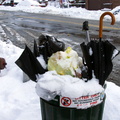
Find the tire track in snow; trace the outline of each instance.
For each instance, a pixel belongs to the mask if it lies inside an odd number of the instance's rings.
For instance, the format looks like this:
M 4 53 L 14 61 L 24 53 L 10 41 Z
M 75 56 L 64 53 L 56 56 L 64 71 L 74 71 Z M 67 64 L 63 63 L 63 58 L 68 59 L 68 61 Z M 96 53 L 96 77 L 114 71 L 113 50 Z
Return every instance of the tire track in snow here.
M 9 27 L 4 24 L 2 24 L 2 26 L 5 32 L 7 37 L 12 41 L 14 42 L 15 41 L 19 41 L 25 43 L 26 43 L 26 39 L 23 37 L 13 29 Z
M 7 36 L 2 26 L 0 26 L 0 40 L 2 41 L 6 41 L 7 40 Z
M 22 32 L 17 29 L 17 30 L 7 26 L 4 24 L 3 23 L 0 27 L 0 40 L 4 41 L 8 41 L 9 40 L 10 41 L 15 45 L 19 47 L 24 48 L 25 46 L 25 44 L 29 46 L 29 47 L 33 46 L 33 45 L 34 38 L 35 40 L 35 36 L 31 34 L 31 36 L 29 32 L 26 31 L 28 30 L 23 30 Z M 31 39 L 29 39 L 30 37 Z M 32 42 L 31 40 L 32 40 L 33 40 Z

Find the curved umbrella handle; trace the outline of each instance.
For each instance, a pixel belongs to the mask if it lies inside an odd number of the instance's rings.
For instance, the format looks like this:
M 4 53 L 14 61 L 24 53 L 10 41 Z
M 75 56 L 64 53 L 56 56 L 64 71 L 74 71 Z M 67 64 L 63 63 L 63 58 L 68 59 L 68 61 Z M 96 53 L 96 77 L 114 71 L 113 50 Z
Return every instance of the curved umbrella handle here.
M 112 19 L 111 24 L 112 25 L 116 24 L 115 23 L 115 16 L 110 12 L 106 12 L 102 14 L 100 18 L 99 25 L 99 38 L 102 38 L 102 34 L 103 24 L 103 19 L 105 15 L 110 15 Z

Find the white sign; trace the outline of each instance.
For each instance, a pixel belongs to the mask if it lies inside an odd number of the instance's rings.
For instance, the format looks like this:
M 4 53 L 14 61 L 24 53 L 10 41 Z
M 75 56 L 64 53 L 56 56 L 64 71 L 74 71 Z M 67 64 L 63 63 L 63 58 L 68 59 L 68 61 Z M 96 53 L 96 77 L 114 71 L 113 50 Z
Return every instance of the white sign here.
M 77 98 L 62 97 L 60 97 L 60 106 L 63 107 L 75 108 L 80 109 L 85 109 L 99 104 L 103 101 L 104 95 L 104 93 L 99 93 L 92 95 L 88 96 L 84 96 Z

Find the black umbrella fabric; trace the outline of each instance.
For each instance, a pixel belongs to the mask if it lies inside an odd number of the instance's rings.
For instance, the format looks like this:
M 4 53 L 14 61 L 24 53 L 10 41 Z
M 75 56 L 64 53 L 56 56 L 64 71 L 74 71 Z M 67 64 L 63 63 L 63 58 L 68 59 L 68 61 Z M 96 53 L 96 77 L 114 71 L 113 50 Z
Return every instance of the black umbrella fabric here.
M 85 66 L 87 66 L 87 78 L 88 80 L 92 79 L 93 75 L 94 76 L 99 80 L 99 84 L 103 86 L 105 81 L 111 72 L 113 67 L 112 61 L 114 52 L 115 50 L 117 51 L 115 55 L 116 55 L 120 52 L 114 47 L 116 46 L 114 46 L 108 41 L 107 40 L 105 41 L 101 39 L 101 35 L 99 41 L 95 41 L 95 39 L 93 42 L 93 40 L 87 43 L 88 44 L 83 43 L 80 45 L 83 53 L 83 57 Z M 102 15 L 102 19 L 103 17 L 103 16 L 107 14 L 109 15 L 108 12 Z M 110 14 L 111 16 L 111 13 Z
M 34 45 L 33 52 L 36 58 L 37 57 L 39 56 L 39 52 L 37 44 L 35 40 L 34 41 Z
M 36 82 L 36 78 L 37 80 L 36 75 L 38 74 L 42 74 L 46 72 L 46 69 L 44 69 L 34 55 L 28 47 L 26 45 L 25 49 L 21 55 L 15 63 L 28 75 L 30 79 Z
M 87 66 L 87 67 L 85 67 L 85 69 L 84 70 L 86 71 L 85 74 L 88 74 L 84 76 L 89 80 L 92 78 L 92 59 L 89 53 L 89 46 L 85 44 L 84 42 L 81 44 L 81 48 L 83 53 L 83 62 L 85 66 Z M 82 74 L 83 74 L 84 72 L 82 71 L 83 73 Z M 87 69 L 87 70 L 86 70 Z M 83 75 L 82 75 L 83 76 Z
M 93 73 L 98 80 L 99 78 L 99 83 L 100 85 L 104 85 L 104 83 L 107 78 L 111 72 L 113 67 L 112 58 L 113 60 L 113 55 L 115 50 L 117 51 L 117 49 L 108 41 L 90 41 L 86 46 L 85 43 L 82 43 L 81 45 L 81 49 L 82 49 L 85 66 L 87 66 L 87 76 L 88 74 L 87 78 L 88 80 L 92 79 L 93 75 Z M 116 52 L 116 56 L 119 53 L 119 52 Z

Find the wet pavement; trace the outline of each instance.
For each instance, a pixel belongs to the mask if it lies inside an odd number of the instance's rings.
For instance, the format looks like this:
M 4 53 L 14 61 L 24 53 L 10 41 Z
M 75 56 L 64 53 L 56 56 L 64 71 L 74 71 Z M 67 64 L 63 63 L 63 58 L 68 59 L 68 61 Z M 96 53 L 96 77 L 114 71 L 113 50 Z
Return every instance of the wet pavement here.
M 82 31 L 82 23 L 86 20 L 80 19 L 66 18 L 64 17 L 40 14 L 36 14 L 20 12 L 10 12 L 1 11 L 0 18 L 0 24 L 1 28 L 0 35 L 0 39 L 4 41 L 10 39 L 15 45 L 24 49 L 26 43 L 32 50 L 33 48 L 33 44 L 34 40 L 38 41 L 37 40 L 41 33 L 42 34 L 48 34 L 52 35 L 58 39 L 59 40 L 65 42 L 66 46 L 70 46 L 75 50 L 77 51 L 80 56 L 82 56 L 80 45 L 82 42 L 86 41 L 86 36 L 85 31 Z M 110 21 L 106 22 L 104 22 L 104 25 L 109 27 L 104 28 L 103 34 L 103 38 L 104 40 L 108 40 L 113 44 L 120 50 L 120 23 L 118 23 L 114 26 L 116 27 L 112 29 L 110 25 Z M 111 81 L 120 86 L 119 73 L 120 75 L 120 55 L 118 55 L 113 61 L 113 70 L 107 80 L 110 81 Z M 98 34 L 99 28 L 99 21 L 94 21 L 88 20 L 90 25 L 90 29 L 89 31 L 91 40 L 97 39 L 99 40 Z M 96 25 L 96 27 L 93 26 Z

